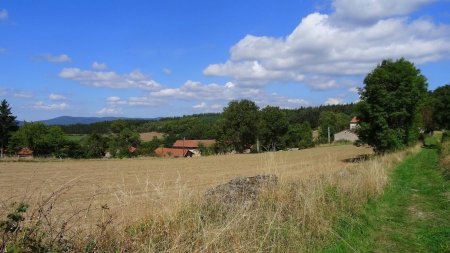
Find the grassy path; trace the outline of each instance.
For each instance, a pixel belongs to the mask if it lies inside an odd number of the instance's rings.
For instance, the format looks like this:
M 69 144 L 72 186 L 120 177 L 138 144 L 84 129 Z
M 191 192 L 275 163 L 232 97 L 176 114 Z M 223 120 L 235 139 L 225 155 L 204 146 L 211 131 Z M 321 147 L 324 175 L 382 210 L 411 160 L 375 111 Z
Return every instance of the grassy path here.
M 438 155 L 436 149 L 423 149 L 417 154 L 410 156 L 392 172 L 390 185 L 381 197 L 370 202 L 362 214 L 351 215 L 341 220 L 335 231 L 336 235 L 340 240 L 334 243 L 323 251 L 328 252 L 450 252 L 450 182 L 445 180 L 438 168 Z

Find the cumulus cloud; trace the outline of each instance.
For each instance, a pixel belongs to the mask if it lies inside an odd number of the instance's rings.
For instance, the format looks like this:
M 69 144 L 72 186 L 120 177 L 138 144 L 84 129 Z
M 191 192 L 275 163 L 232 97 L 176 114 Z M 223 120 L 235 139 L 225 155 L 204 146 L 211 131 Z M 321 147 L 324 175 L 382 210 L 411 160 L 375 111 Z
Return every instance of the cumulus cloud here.
M 68 108 L 68 104 L 66 103 L 61 103 L 45 104 L 45 103 L 41 101 L 37 101 L 32 107 L 32 108 L 40 110 L 46 110 L 50 111 L 57 110 L 64 110 Z
M 6 9 L 2 9 L 1 11 L 0 9 L 0 21 L 3 20 L 4 20 L 8 19 L 9 15 L 7 10 Z
M 296 28 L 285 37 L 276 37 L 247 35 L 230 49 L 230 58 L 226 62 L 207 66 L 203 71 L 206 76 L 222 76 L 229 77 L 237 85 L 251 87 L 283 82 L 305 83 L 313 89 L 321 90 L 346 86 L 345 77 L 349 79 L 367 74 L 373 68 L 383 59 L 395 59 L 403 57 L 418 64 L 450 58 L 450 25 L 442 24 L 437 24 L 427 19 L 413 19 L 403 16 L 432 1 L 418 0 L 404 1 L 344 0 L 335 0 L 333 4 L 336 10 L 330 15 L 318 13 L 313 13 L 303 18 Z M 355 19 L 367 18 L 374 21 L 369 23 L 361 22 L 354 22 L 350 25 L 340 20 L 342 15 Z M 362 16 L 358 16 L 361 10 Z
M 167 75 L 171 75 L 172 71 L 171 69 L 167 68 L 163 68 L 163 73 Z
M 161 86 L 160 84 L 153 80 L 148 77 L 138 70 L 133 71 L 129 73 L 120 75 L 115 72 L 111 71 L 98 71 L 82 70 L 78 68 L 65 68 L 59 73 L 59 77 L 72 80 L 77 81 L 85 85 L 97 87 L 120 88 L 137 88 L 149 90 L 158 90 Z
M 343 99 L 341 98 L 329 98 L 325 101 L 325 105 L 334 105 L 343 104 L 345 103 Z
M 406 15 L 418 9 L 424 5 L 435 1 L 433 0 L 399 0 L 395 1 L 389 0 L 335 0 L 332 5 L 335 9 L 334 16 L 338 18 L 352 21 L 371 22 L 375 21 L 381 18 Z
M 54 93 L 52 93 L 47 97 L 51 100 L 64 100 L 67 98 L 63 95 Z
M 104 116 L 109 115 L 118 115 L 122 114 L 122 111 L 118 108 L 103 108 L 99 110 L 96 113 L 96 114 Z
M 54 63 L 62 63 L 71 61 L 71 58 L 66 54 L 55 55 L 47 54 L 42 54 L 37 56 L 37 59 L 44 61 L 46 61 Z
M 29 98 L 33 97 L 33 93 L 29 91 L 17 91 L 13 93 L 14 97 L 23 98 Z
M 98 70 L 104 70 L 108 68 L 106 64 L 104 63 L 93 62 L 92 67 L 93 69 Z

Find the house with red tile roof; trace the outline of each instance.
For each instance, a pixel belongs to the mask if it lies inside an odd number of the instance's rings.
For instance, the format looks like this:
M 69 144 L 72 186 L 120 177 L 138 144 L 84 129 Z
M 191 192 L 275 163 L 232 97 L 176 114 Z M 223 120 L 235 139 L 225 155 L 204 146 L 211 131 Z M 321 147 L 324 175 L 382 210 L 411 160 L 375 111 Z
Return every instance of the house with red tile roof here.
M 357 127 L 360 120 L 356 117 L 353 117 L 351 121 L 350 122 L 350 128 L 348 129 L 352 130 L 356 128 Z
M 186 149 L 172 148 L 164 148 L 160 147 L 154 150 L 154 151 L 157 156 L 163 156 L 182 157 L 192 157 L 193 155 L 193 154 L 190 150 Z

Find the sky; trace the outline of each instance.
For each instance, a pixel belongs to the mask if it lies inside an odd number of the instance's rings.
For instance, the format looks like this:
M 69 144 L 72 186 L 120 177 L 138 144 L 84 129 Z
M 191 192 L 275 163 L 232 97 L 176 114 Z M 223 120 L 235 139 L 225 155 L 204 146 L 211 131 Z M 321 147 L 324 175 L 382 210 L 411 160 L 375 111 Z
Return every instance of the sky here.
M 358 102 L 358 88 L 363 87 L 363 78 L 383 60 L 404 58 L 414 63 L 427 78 L 429 91 L 450 82 L 450 0 L 424 0 L 243 0 L 152 0 L 82 0 L 72 1 L 50 0 L 31 1 L 25 0 L 0 0 L 0 99 L 6 99 L 19 120 L 36 121 L 61 116 L 109 116 L 151 118 L 222 111 L 229 101 L 239 99 L 252 99 L 262 108 L 268 105 L 286 108 Z

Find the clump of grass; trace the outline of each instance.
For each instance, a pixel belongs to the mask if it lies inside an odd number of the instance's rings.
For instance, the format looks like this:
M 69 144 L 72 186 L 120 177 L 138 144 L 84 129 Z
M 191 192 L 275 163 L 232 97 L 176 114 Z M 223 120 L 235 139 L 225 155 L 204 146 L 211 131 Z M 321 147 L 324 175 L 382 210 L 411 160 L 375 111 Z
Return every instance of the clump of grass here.
M 48 251 L 91 252 L 207 252 L 222 252 L 226 251 L 243 252 L 294 252 L 315 250 L 326 241 L 339 237 L 333 230 L 333 225 L 341 215 L 357 212 L 371 198 L 379 194 L 387 183 L 387 170 L 402 160 L 402 154 L 392 154 L 387 156 L 374 158 L 337 171 L 312 174 L 307 178 L 292 180 L 289 175 L 278 170 L 273 157 L 268 157 L 267 170 L 278 175 L 280 182 L 276 185 L 271 185 L 263 189 L 251 205 L 237 206 L 231 209 L 219 201 L 211 201 L 198 194 L 180 198 L 175 211 L 153 213 L 143 220 L 122 226 L 118 226 L 114 216 L 109 211 L 108 206 L 102 206 L 96 226 L 84 230 L 73 227 L 68 227 L 72 220 L 61 220 L 55 223 L 51 213 L 47 216 L 28 215 L 28 209 L 21 213 L 20 228 L 15 230 L 17 237 L 4 237 L 9 233 L 2 228 L 2 245 L 7 245 L 0 250 L 18 248 L 31 249 L 26 243 L 29 239 L 28 229 L 36 227 L 34 238 Z M 45 202 L 42 210 L 49 210 L 47 206 L 52 206 L 57 202 Z M 80 213 L 88 213 L 87 209 L 71 216 L 75 221 Z

